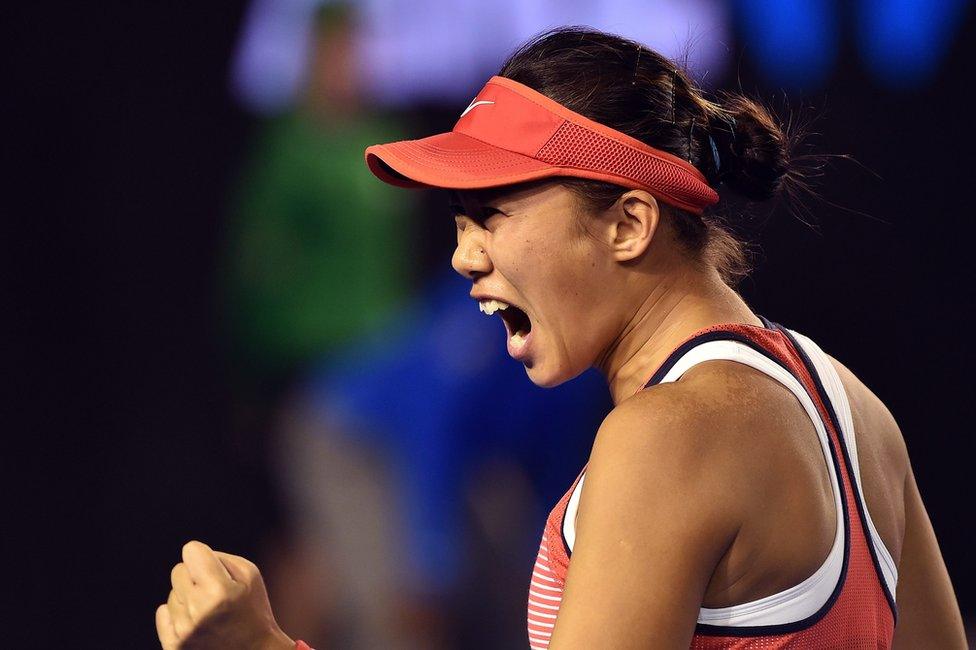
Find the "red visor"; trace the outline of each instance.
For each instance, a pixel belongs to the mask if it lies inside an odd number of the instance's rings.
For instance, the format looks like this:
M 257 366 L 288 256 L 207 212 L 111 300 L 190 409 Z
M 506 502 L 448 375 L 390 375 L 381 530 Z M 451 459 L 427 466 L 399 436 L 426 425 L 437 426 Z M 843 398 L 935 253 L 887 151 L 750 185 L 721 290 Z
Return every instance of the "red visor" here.
M 592 179 L 617 184 L 630 189 L 644 189 L 666 203 L 696 213 L 718 201 L 718 195 L 708 184 L 699 170 L 686 161 L 576 113 L 527 86 L 503 77 L 493 76 L 462 114 L 452 131 L 424 138 L 370 146 L 365 151 L 368 167 L 380 179 L 393 185 L 410 188 L 433 187 L 463 189 L 495 187 L 555 176 L 567 176 Z

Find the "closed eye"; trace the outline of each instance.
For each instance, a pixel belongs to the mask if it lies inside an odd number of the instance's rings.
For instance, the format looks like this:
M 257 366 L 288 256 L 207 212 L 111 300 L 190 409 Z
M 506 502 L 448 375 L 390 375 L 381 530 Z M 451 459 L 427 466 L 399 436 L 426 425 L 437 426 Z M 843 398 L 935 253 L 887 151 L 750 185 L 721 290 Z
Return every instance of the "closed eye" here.
M 456 221 L 457 231 L 462 232 L 470 221 L 474 221 L 466 213 L 462 207 L 457 205 L 451 205 L 449 208 Z
M 449 209 L 455 218 L 459 230 L 464 230 L 464 219 L 471 220 L 484 229 L 488 220 L 496 214 L 504 216 L 508 216 L 499 209 L 489 206 L 485 206 L 478 211 L 478 213 L 473 215 L 466 212 L 462 206 L 455 204 L 450 204 Z

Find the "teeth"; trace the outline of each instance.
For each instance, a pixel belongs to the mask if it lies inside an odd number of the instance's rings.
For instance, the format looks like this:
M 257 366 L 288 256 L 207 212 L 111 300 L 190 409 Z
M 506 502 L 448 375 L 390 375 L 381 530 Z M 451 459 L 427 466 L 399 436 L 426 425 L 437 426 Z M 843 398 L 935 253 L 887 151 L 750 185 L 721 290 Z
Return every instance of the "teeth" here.
M 498 310 L 503 310 L 508 308 L 509 304 L 497 300 L 491 299 L 489 300 L 479 301 L 479 310 L 488 315 L 494 314 Z
M 510 341 L 512 345 L 515 349 L 519 349 L 523 347 L 526 343 L 526 339 L 517 332 L 510 337 Z

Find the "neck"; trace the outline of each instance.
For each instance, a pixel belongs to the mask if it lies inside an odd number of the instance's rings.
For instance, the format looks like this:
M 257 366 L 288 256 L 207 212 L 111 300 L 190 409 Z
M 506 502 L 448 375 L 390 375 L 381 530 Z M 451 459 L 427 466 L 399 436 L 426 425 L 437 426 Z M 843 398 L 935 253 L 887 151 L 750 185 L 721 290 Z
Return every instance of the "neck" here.
M 650 292 L 645 291 L 636 310 L 601 357 L 596 366 L 606 377 L 614 404 L 618 404 L 638 392 L 677 346 L 697 330 L 714 325 L 726 323 L 741 323 L 761 325 L 761 320 L 756 317 L 737 293 L 723 282 L 717 273 L 690 270 L 684 273 L 670 274 L 657 283 Z

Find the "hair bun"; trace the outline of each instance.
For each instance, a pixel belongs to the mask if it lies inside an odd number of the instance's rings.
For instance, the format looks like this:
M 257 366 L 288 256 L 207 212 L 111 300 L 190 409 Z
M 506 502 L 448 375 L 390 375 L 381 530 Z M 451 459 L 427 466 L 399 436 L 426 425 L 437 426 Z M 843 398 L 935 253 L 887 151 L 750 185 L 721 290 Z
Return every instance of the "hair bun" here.
M 713 120 L 710 130 L 718 144 L 720 165 L 717 171 L 717 180 L 736 193 L 753 200 L 767 200 L 779 193 L 790 170 L 790 140 L 771 113 L 759 103 L 742 95 L 726 94 L 722 102 L 723 118 Z

